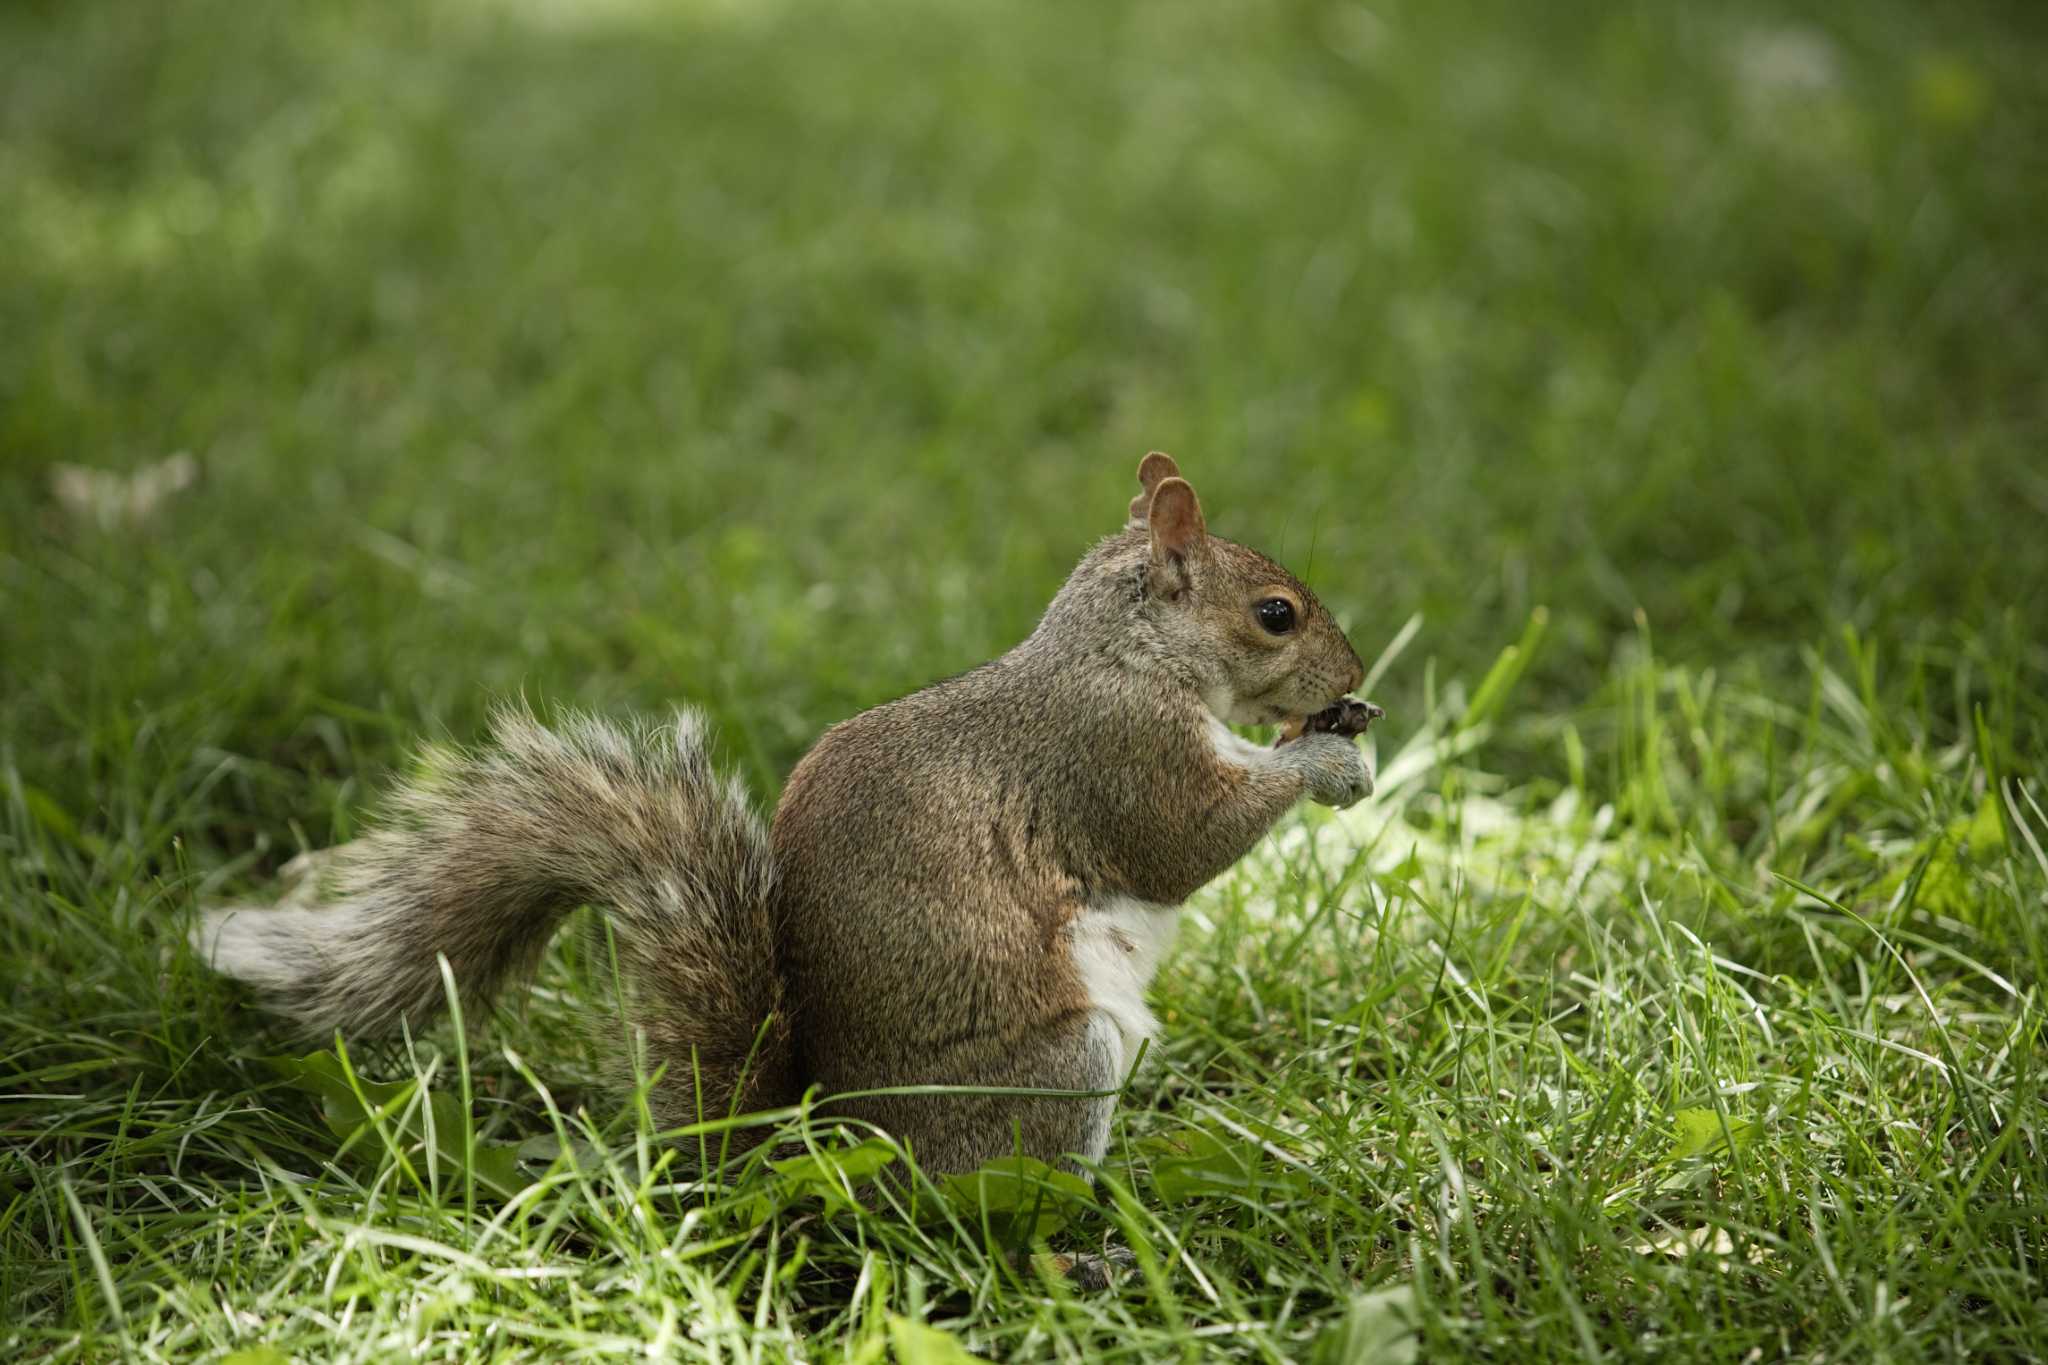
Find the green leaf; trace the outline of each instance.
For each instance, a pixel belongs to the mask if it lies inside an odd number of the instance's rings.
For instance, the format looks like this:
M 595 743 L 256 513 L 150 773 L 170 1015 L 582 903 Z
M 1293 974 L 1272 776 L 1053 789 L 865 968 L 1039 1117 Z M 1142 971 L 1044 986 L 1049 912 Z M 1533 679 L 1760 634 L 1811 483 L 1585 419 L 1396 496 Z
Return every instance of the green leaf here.
M 840 1190 L 843 1181 L 856 1185 L 865 1182 L 896 1160 L 896 1153 L 889 1143 L 879 1139 L 871 1139 L 847 1148 L 827 1148 L 792 1158 L 771 1162 L 769 1166 L 785 1180 L 800 1185 Z
M 529 1183 L 519 1171 L 517 1146 L 505 1143 L 475 1142 L 473 1152 L 464 1151 L 465 1116 L 458 1098 L 445 1092 L 428 1092 L 423 1105 L 412 1105 L 419 1081 L 378 1082 L 352 1075 L 347 1065 L 331 1051 L 321 1050 L 302 1057 L 274 1056 L 264 1060 L 291 1083 L 321 1100 L 323 1122 L 339 1141 L 339 1151 L 412 1158 L 427 1151 L 427 1116 L 431 1116 L 432 1148 L 436 1163 L 451 1170 L 471 1172 L 480 1188 L 507 1199 Z
M 1675 1160 L 1711 1154 L 1725 1147 L 1731 1134 L 1738 1145 L 1744 1144 L 1754 1135 L 1757 1126 L 1753 1120 L 1731 1120 L 1725 1132 L 1718 1112 L 1708 1106 L 1679 1109 L 1674 1115 L 1674 1141 L 1671 1155 Z
M 1981 802 L 1972 816 L 1957 816 L 1939 832 L 1915 842 L 1908 856 L 1894 865 L 1874 886 L 1874 898 L 1889 901 L 1919 873 L 1919 883 L 1909 893 L 1914 903 L 1925 910 L 1969 922 L 1980 917 L 1985 898 L 1979 882 L 1986 868 L 2004 853 L 2006 838 L 1997 795 L 1991 794 Z
M 971 1229 L 988 1228 L 1003 1244 L 1018 1245 L 1049 1236 L 1094 1206 L 1092 1189 L 1086 1181 L 1069 1172 L 1058 1170 L 1033 1157 L 1011 1156 L 991 1162 L 974 1172 L 946 1177 L 939 1185 L 948 1203 Z
M 891 1313 L 888 1318 L 889 1337 L 897 1360 L 902 1365 L 978 1365 L 980 1358 L 967 1351 L 952 1335 L 940 1329 Z
M 763 1181 L 760 1190 L 742 1204 L 742 1218 L 751 1226 L 758 1226 L 779 1210 L 814 1195 L 822 1200 L 828 1214 L 855 1209 L 859 1205 L 848 1193 L 873 1179 L 876 1174 L 896 1160 L 894 1147 L 879 1139 L 870 1139 L 848 1147 L 823 1149 L 768 1163 L 773 1174 Z
M 275 1347 L 267 1345 L 258 1345 L 238 1350 L 223 1358 L 222 1365 L 290 1365 L 290 1357 L 284 1352 Z
M 1983 858 L 2002 850 L 2006 841 L 1999 796 L 1995 791 L 1981 802 L 1976 813 L 1961 830 L 1961 841 L 1974 857 Z
M 1416 1326 L 1418 1311 L 1412 1286 L 1403 1284 L 1352 1297 L 1342 1317 L 1331 1323 L 1314 1341 L 1309 1357 L 1313 1365 L 1406 1365 L 1417 1358 Z
M 852 1347 L 844 1358 L 847 1365 L 877 1365 L 888 1348 L 888 1339 L 881 1335 L 869 1335 Z
M 1176 1202 L 1230 1195 L 1260 1198 L 1285 1198 L 1305 1193 L 1309 1182 L 1305 1172 L 1283 1165 L 1257 1141 L 1191 1128 L 1141 1141 L 1137 1148 L 1150 1158 L 1151 1185 L 1162 1200 Z

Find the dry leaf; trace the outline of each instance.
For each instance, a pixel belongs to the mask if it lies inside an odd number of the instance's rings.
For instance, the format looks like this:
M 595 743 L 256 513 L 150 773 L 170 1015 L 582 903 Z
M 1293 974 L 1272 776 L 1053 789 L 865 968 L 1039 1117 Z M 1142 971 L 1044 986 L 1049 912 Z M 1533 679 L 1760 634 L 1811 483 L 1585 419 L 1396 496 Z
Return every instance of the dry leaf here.
M 180 452 L 130 473 L 59 463 L 50 468 L 50 486 L 57 503 L 73 520 L 105 532 L 137 529 L 156 518 L 167 499 L 191 485 L 198 477 L 199 462 L 187 452 Z

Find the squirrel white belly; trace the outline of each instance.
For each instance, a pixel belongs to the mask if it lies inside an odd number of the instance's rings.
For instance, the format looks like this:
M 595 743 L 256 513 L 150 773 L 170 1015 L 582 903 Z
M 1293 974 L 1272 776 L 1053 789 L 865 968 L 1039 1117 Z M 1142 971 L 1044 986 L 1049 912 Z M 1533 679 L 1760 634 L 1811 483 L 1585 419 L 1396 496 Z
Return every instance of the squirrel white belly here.
M 1240 739 L 1225 724 L 1274 724 L 1324 710 L 1361 682 L 1364 670 L 1343 632 L 1307 587 L 1265 555 L 1208 534 L 1197 496 L 1167 455 L 1147 455 L 1125 527 L 1086 554 L 1028 638 L 998 660 L 833 726 L 796 767 L 765 829 L 737 781 L 714 772 L 694 713 L 663 727 L 621 728 L 580 715 L 547 729 L 522 708 L 500 711 L 486 746 L 435 762 L 396 793 L 372 834 L 325 854 L 319 904 L 209 911 L 193 940 L 216 969 L 249 982 L 312 1035 L 385 1033 L 432 1016 L 445 1002 L 437 957 L 446 956 L 465 999 L 482 998 L 531 969 L 563 915 L 586 903 L 608 914 L 632 1022 L 660 1074 L 656 1116 L 670 1125 L 851 1092 L 928 1085 L 1105 1092 L 1115 1089 L 1155 1026 L 1143 993 L 1172 940 L 1175 907 L 1244 854 L 1301 797 L 1342 807 L 1371 793 L 1371 775 L 1350 735 L 1312 728 L 1269 750 Z M 1112 1098 L 922 1094 L 835 1100 L 826 1111 L 873 1121 L 907 1145 L 927 1171 L 967 1170 L 1015 1150 L 1068 1167 L 1103 1156 Z

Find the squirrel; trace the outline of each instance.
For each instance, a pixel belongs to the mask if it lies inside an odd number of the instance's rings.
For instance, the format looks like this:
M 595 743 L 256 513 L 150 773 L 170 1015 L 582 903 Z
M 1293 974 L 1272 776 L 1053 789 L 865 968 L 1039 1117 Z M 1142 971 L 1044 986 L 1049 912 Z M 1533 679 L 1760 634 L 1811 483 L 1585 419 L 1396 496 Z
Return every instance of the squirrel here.
M 713 769 L 701 719 L 685 709 L 670 726 L 626 728 L 574 713 L 547 729 L 522 704 L 496 714 L 488 745 L 426 763 L 368 835 L 327 852 L 322 904 L 208 911 L 191 937 L 201 955 L 313 1035 L 389 1033 L 444 1007 L 443 956 L 466 999 L 481 999 L 532 969 L 561 919 L 585 903 L 608 915 L 630 1022 L 657 1073 L 650 1100 L 663 1127 L 793 1104 L 814 1088 L 826 1114 L 870 1122 L 897 1138 L 927 1172 L 965 1171 L 1018 1152 L 1082 1174 L 1107 1151 L 1115 1094 L 1156 1025 L 1143 996 L 1174 936 L 1179 904 L 1243 856 L 1300 798 L 1346 807 L 1372 792 L 1372 775 L 1353 737 L 1365 722 L 1300 726 L 1300 718 L 1340 703 L 1376 717 L 1378 708 L 1344 698 L 1365 673 L 1344 632 L 1312 592 L 1272 558 L 1208 533 L 1198 497 L 1169 455 L 1146 455 L 1125 527 L 1087 552 L 1027 639 L 994 661 L 833 725 L 797 764 L 765 829 L 738 780 Z M 1228 727 L 1292 722 L 1295 736 L 1261 748 Z M 871 1093 L 920 1086 L 986 1088 L 993 1093 Z

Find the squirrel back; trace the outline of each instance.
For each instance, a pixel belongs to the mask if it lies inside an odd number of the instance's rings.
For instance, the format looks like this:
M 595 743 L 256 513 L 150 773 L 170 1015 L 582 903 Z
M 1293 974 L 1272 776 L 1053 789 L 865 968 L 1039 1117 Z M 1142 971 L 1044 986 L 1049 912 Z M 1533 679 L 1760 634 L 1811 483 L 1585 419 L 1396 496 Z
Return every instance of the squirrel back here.
M 1269 724 L 1323 709 L 1359 683 L 1363 667 L 1315 595 L 1272 559 L 1209 535 L 1197 499 L 1168 456 L 1148 455 L 1128 524 L 1083 558 L 1028 639 L 995 661 L 833 726 L 796 767 L 765 835 L 735 784 L 712 773 L 693 719 L 653 736 L 575 718 L 554 735 L 521 710 L 499 714 L 489 746 L 401 789 L 396 819 L 341 851 L 333 904 L 306 910 L 213 913 L 198 938 L 218 968 L 252 982 L 309 1029 L 385 1029 L 432 1012 L 445 994 L 434 954 L 445 954 L 464 992 L 486 993 L 533 963 L 563 912 L 585 902 L 607 907 L 630 995 L 626 1011 L 664 1072 L 659 1117 L 672 1122 L 788 1103 L 813 1086 L 823 1095 L 960 1085 L 981 1093 L 853 1095 L 830 1112 L 878 1124 L 913 1145 L 927 1169 L 967 1169 L 1016 1146 L 1052 1162 L 1102 1154 L 1112 1092 L 1154 1028 L 1142 994 L 1170 943 L 1177 903 L 1238 859 L 1301 796 L 1344 805 L 1370 791 L 1370 776 L 1349 738 L 1312 733 L 1271 750 L 1250 745 L 1225 724 Z

